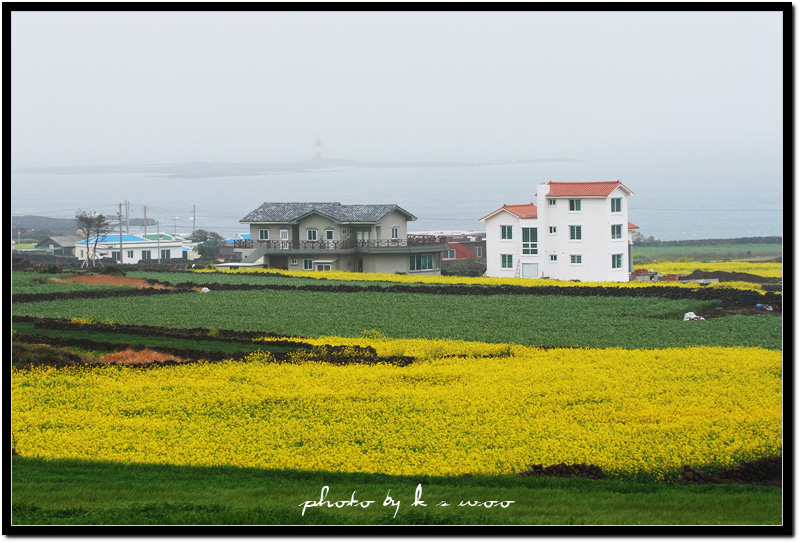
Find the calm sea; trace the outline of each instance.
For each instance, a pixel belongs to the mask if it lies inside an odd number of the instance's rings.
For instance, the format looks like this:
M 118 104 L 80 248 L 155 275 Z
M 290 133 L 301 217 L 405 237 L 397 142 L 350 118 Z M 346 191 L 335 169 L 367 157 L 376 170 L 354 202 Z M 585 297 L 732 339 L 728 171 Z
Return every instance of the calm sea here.
M 339 202 L 345 204 L 397 204 L 418 218 L 408 226 L 411 231 L 485 230 L 479 219 L 505 204 L 531 203 L 535 198 L 536 184 L 549 181 L 602 181 L 619 179 L 636 194 L 630 200 L 630 220 L 639 226 L 641 234 L 665 240 L 723 238 L 783 235 L 783 188 L 781 174 L 651 172 L 628 165 L 581 162 L 554 162 L 546 163 L 514 163 L 448 167 L 352 167 L 257 176 L 182 179 L 136 174 L 61 175 L 55 174 L 11 174 L 11 214 L 72 218 L 79 209 L 117 216 L 120 203 L 128 202 L 131 218 L 142 218 L 146 205 L 148 218 L 158 220 L 161 231 L 189 233 L 194 226 L 228 236 L 248 229 L 237 221 L 264 202 Z

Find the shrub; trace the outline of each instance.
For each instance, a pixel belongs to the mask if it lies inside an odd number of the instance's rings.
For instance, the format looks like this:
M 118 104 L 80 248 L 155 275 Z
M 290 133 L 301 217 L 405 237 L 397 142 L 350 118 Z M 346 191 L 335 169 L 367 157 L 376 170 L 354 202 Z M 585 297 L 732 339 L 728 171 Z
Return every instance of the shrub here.
M 442 261 L 441 274 L 445 276 L 476 277 L 481 277 L 486 271 L 486 265 L 485 260 L 481 260 L 474 258 L 451 261 Z
M 126 272 L 119 266 L 115 264 L 110 264 L 100 269 L 97 273 L 107 275 L 122 276 L 126 276 Z
M 49 264 L 39 269 L 39 273 L 50 274 L 55 274 L 62 273 L 63 269 L 58 266 L 54 264 Z

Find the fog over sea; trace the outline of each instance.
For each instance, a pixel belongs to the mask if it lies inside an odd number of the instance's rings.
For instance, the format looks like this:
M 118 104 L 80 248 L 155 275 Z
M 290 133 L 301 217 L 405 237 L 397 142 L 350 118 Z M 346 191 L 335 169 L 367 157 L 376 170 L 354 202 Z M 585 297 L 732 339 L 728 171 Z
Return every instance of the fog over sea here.
M 632 190 L 629 218 L 644 236 L 664 240 L 783 236 L 783 185 L 781 173 L 681 171 L 670 167 L 649 168 L 631 163 L 576 161 L 492 163 L 479 165 L 361 166 L 335 166 L 287 172 L 215 177 L 170 177 L 153 171 L 134 173 L 57 173 L 53 170 L 11 174 L 11 215 L 34 215 L 73 219 L 77 210 L 96 211 L 116 218 L 120 203 L 129 202 L 130 218 L 143 218 L 146 205 L 148 219 L 158 220 L 162 232 L 190 233 L 193 227 L 217 232 L 226 237 L 248 229 L 238 221 L 264 202 L 339 202 L 343 204 L 397 204 L 418 218 L 409 224 L 409 231 L 486 230 L 479 219 L 505 204 L 535 203 L 536 185 L 550 181 L 600 181 L 619 180 Z M 133 234 L 141 229 L 130 227 Z

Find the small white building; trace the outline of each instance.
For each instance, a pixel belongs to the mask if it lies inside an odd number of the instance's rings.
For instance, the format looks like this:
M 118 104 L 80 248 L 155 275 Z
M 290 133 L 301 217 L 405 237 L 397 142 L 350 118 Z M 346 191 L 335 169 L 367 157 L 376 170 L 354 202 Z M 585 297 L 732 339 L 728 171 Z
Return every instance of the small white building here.
M 123 234 L 121 238 L 118 234 L 101 235 L 98 239 L 96 247 L 97 254 L 93 254 L 95 238 L 89 239 L 88 248 L 86 239 L 75 243 L 75 256 L 81 260 L 86 260 L 88 253 L 89 259 L 102 258 L 110 258 L 119 263 L 130 264 L 137 263 L 144 260 L 164 260 L 184 258 L 184 248 L 182 242 L 167 234 L 150 234 L 146 237 L 128 234 Z
M 536 204 L 505 205 L 480 219 L 486 226 L 487 277 L 533 277 L 565 280 L 626 282 L 632 269 L 632 230 L 639 228 L 628 221 L 628 199 L 633 193 L 619 181 L 599 182 L 550 182 L 537 186 Z

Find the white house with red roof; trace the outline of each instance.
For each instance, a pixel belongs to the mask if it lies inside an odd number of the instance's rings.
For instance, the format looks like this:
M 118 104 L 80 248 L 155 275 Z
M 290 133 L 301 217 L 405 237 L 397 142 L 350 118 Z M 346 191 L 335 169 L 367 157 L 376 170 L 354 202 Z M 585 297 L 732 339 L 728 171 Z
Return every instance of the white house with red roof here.
M 597 182 L 549 182 L 538 185 L 535 204 L 505 205 L 480 219 L 486 226 L 486 239 L 487 277 L 525 277 L 588 281 L 628 281 L 632 266 L 632 230 L 639 228 L 628 221 L 628 197 L 634 193 L 619 181 Z

